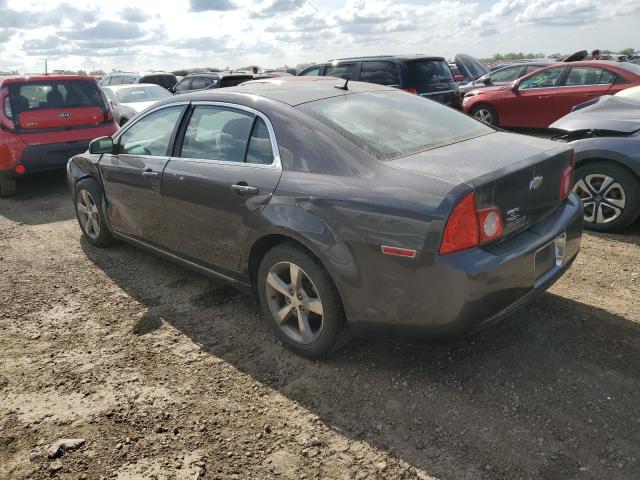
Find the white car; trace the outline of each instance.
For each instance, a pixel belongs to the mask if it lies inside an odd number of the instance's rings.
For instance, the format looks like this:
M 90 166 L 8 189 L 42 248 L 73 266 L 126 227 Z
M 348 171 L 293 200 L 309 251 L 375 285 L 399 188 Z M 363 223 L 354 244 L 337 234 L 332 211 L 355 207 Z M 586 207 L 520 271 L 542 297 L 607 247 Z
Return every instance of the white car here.
M 144 110 L 158 101 L 173 96 L 170 92 L 160 86 L 153 84 L 131 84 L 127 85 L 109 86 L 102 88 L 112 107 L 115 120 L 118 125 L 122 126 L 138 113 Z
M 634 100 L 640 100 L 640 86 L 635 86 L 637 87 L 632 87 L 622 90 L 615 94 L 615 96 L 620 97 L 628 98 Z

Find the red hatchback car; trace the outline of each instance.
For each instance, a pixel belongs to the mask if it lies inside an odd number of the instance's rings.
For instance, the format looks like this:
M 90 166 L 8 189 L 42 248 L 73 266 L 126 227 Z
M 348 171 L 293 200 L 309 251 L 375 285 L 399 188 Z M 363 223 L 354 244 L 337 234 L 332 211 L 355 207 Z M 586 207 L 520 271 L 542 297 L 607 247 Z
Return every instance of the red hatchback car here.
M 117 129 L 110 106 L 93 78 L 73 76 L 36 76 L 32 77 L 10 77 L 0 78 L 0 196 L 9 196 L 16 192 L 16 178 L 36 172 L 64 168 L 69 158 L 87 150 L 89 142 L 94 138 L 112 135 Z
M 621 90 L 640 84 L 640 65 L 627 62 L 593 61 L 581 61 L 568 63 L 558 63 L 531 73 L 506 86 L 482 88 L 468 92 L 463 100 L 463 110 L 478 119 L 490 124 L 503 127 L 546 128 L 552 123 L 570 112 L 574 106 L 605 94 L 614 94 Z

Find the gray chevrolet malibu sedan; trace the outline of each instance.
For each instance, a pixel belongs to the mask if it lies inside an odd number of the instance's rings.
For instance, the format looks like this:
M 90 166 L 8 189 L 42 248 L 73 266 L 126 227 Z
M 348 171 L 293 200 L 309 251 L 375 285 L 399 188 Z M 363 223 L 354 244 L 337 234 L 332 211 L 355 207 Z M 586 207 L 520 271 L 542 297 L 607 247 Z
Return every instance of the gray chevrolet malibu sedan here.
M 228 281 L 255 294 L 276 337 L 300 355 L 315 357 L 329 354 L 353 334 L 420 335 L 426 340 L 460 338 L 504 317 L 549 287 L 569 267 L 579 250 L 582 225 L 582 202 L 570 191 L 574 167 L 572 150 L 563 144 L 499 131 L 441 104 L 393 88 L 326 77 L 256 81 L 232 88 L 174 97 L 151 106 L 113 136 L 93 140 L 89 152 L 73 157 L 68 164 L 68 177 L 80 226 L 88 242 L 101 248 L 119 238 L 204 274 Z

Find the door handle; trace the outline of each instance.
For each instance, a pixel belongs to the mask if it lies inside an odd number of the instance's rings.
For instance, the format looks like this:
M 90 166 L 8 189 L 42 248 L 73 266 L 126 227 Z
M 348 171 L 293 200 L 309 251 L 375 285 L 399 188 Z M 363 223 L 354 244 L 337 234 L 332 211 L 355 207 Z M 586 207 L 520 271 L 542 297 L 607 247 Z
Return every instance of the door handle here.
M 159 177 L 159 173 L 158 172 L 154 172 L 150 169 L 147 169 L 143 171 L 142 172 L 143 179 L 144 178 L 148 180 L 154 180 L 158 178 Z
M 231 190 L 239 196 L 247 196 L 254 195 L 258 194 L 259 190 L 257 187 L 250 186 L 245 183 L 247 182 L 240 182 L 237 184 L 231 185 Z

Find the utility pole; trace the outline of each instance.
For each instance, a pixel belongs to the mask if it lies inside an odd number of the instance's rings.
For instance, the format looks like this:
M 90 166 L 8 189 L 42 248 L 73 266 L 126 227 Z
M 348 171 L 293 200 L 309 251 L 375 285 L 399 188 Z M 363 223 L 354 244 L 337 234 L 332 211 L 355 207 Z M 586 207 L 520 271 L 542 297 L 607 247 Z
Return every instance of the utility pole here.
M 45 70 L 44 74 L 47 75 L 48 75 L 48 61 L 46 58 L 44 61 Z

